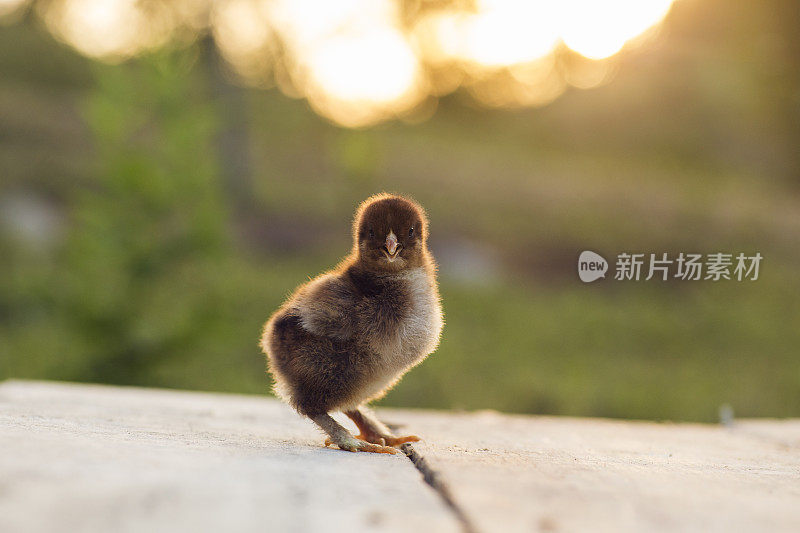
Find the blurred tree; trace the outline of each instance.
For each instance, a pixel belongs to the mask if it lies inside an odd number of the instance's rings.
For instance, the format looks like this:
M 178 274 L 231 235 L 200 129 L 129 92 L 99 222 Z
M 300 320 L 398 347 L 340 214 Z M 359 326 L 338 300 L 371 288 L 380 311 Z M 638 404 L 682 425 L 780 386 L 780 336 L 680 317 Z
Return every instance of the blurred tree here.
M 96 86 L 86 105 L 86 117 L 96 149 L 97 185 L 80 191 L 74 205 L 75 226 L 65 247 L 63 291 L 56 300 L 83 335 L 87 352 L 73 378 L 138 384 L 154 361 L 173 356 L 201 342 L 218 315 L 213 286 L 200 280 L 222 256 L 226 241 L 226 219 L 212 144 L 216 115 L 202 84 L 198 82 L 197 50 L 177 51 L 163 51 L 118 67 L 96 66 Z
M 232 82 L 233 74 L 221 56 L 211 37 L 207 35 L 199 44 L 213 99 L 225 112 L 219 117 L 215 140 L 218 149 L 220 168 L 220 174 L 224 187 L 237 211 L 250 211 L 257 208 L 253 203 L 253 176 L 251 156 L 250 122 L 248 116 L 247 90 Z

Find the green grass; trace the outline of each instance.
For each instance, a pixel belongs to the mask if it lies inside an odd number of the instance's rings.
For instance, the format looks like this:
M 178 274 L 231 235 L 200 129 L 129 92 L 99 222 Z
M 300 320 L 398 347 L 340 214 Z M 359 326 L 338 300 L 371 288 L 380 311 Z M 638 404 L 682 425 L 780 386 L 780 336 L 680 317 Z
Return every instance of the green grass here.
M 466 286 L 444 280 L 441 288 L 447 321 L 439 350 L 410 372 L 383 401 L 383 405 L 463 409 L 496 409 L 510 412 L 703 421 L 714 421 L 720 404 L 728 403 L 742 416 L 797 416 L 800 411 L 800 362 L 796 348 L 800 343 L 800 311 L 795 301 L 796 287 L 790 291 L 778 281 L 784 278 L 775 264 L 756 282 L 678 282 L 674 283 L 601 281 L 594 284 L 566 283 L 553 287 L 509 282 L 494 286 Z M 209 323 L 219 331 L 204 331 L 202 344 L 191 343 L 150 364 L 130 384 L 233 392 L 268 393 L 269 382 L 257 343 L 262 324 L 296 285 L 333 263 L 331 257 L 312 259 L 275 258 L 267 264 L 213 265 L 164 281 L 154 316 L 140 322 L 136 333 L 143 338 L 158 338 L 160 329 L 183 323 L 179 301 L 191 292 L 214 303 L 217 319 Z M 77 336 L 69 325 L 46 315 L 31 316 L 0 333 L 0 348 L 6 354 L 0 365 L 1 377 L 81 379 L 81 365 L 90 351 L 102 349 Z
M 636 418 L 713 421 L 721 404 L 730 403 L 741 416 L 788 416 L 800 413 L 800 360 L 795 356 L 800 335 L 794 327 L 800 317 L 790 292 L 768 287 L 766 283 L 715 285 L 699 282 L 696 286 L 663 288 L 640 281 L 615 287 L 575 286 L 552 289 L 539 287 L 472 289 L 444 286 L 447 323 L 440 350 L 411 374 L 385 399 L 388 404 L 472 409 L 489 408 L 517 412 Z

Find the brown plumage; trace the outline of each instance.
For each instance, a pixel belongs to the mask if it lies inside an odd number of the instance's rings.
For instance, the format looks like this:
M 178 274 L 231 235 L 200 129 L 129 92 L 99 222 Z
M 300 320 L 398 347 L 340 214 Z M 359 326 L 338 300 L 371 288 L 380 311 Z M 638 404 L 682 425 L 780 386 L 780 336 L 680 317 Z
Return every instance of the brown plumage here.
M 309 417 L 330 436 L 325 445 L 332 443 L 345 450 L 395 453 L 393 446 L 419 439 L 413 436 L 397 438 L 365 408 L 365 404 L 384 395 L 406 371 L 420 362 L 437 347 L 443 322 L 435 274 L 435 264 L 426 244 L 428 225 L 424 212 L 418 204 L 401 196 L 381 194 L 369 198 L 358 207 L 353 226 L 353 250 L 337 267 L 300 286 L 265 325 L 261 341 L 275 383 L 275 391 L 300 413 Z M 342 411 L 356 423 L 362 434 L 354 437 L 328 414 L 333 411 Z

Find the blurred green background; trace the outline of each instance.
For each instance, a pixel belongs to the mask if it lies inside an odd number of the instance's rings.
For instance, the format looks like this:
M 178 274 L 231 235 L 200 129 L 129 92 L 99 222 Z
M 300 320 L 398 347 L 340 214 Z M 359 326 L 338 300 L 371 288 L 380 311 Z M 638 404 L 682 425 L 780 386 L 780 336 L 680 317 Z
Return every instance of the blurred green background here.
M 289 98 L 276 89 L 246 86 L 232 77 L 208 36 L 160 47 L 118 63 L 94 61 L 55 40 L 31 9 L 0 25 L 0 378 L 36 378 L 266 394 L 271 387 L 257 343 L 262 324 L 298 284 L 336 263 L 349 249 L 352 210 L 366 195 L 385 190 L 411 195 L 427 208 L 431 221 L 431 248 L 438 261 L 446 324 L 439 351 L 414 370 L 380 403 L 384 405 L 610 417 L 712 421 L 726 402 L 741 416 L 800 416 L 800 42 L 797 4 L 789 0 L 733 4 L 719 0 L 678 0 L 653 43 L 615 58 L 615 78 L 597 89 L 569 89 L 546 107 L 489 110 L 460 91 L 439 98 L 435 113 L 425 120 L 391 120 L 360 129 L 343 128 L 319 116 L 304 99 Z M 619 252 L 760 252 L 764 258 L 758 281 L 602 281 L 583 285 L 575 275 L 578 253 L 593 249 L 612 261 Z

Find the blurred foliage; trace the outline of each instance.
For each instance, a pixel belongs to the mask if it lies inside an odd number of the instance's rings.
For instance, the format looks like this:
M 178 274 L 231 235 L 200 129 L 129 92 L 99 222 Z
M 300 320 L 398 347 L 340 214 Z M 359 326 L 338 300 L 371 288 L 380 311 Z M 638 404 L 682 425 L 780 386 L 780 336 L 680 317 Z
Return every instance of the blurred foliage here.
M 730 403 L 739 415 L 800 416 L 800 331 L 798 219 L 796 128 L 782 118 L 797 112 L 788 81 L 798 73 L 760 6 L 730 8 L 720 23 L 712 2 L 676 3 L 665 44 L 651 56 L 622 57 L 616 82 L 596 90 L 569 93 L 547 108 L 510 113 L 466 108 L 457 95 L 443 99 L 434 117 L 421 125 L 391 124 L 368 130 L 342 130 L 322 121 L 302 102 L 268 91 L 232 89 L 207 46 L 167 50 L 114 66 L 93 64 L 67 51 L 30 23 L 0 29 L 0 166 L 0 377 L 41 378 L 258 393 L 269 389 L 257 343 L 262 323 L 296 285 L 334 264 L 349 247 L 349 226 L 354 206 L 367 195 L 383 189 L 411 194 L 427 208 L 432 220 L 432 248 L 440 263 L 446 326 L 440 350 L 405 377 L 383 402 L 392 405 L 711 421 L 721 403 Z M 757 282 L 578 282 L 573 269 L 578 252 L 591 248 L 612 259 L 619 252 L 761 252 L 765 259 Z M 744 33 L 764 35 L 762 46 L 748 49 L 731 37 Z M 30 62 L 32 50 L 47 63 Z
M 222 311 L 223 290 L 213 272 L 231 255 L 227 245 L 226 216 L 212 143 L 215 126 L 215 111 L 199 87 L 191 55 L 163 53 L 118 68 L 95 66 L 97 84 L 85 106 L 86 121 L 95 146 L 96 178 L 89 187 L 77 189 L 71 199 L 70 230 L 51 268 L 40 272 L 37 280 L 28 279 L 26 267 L 4 289 L 31 311 L 27 318 L 16 304 L 7 333 L 13 368 L 53 375 L 62 379 L 146 383 L 154 363 L 184 354 L 212 342 L 227 318 Z M 37 343 L 27 348 L 25 341 Z M 11 262 L 18 268 L 22 261 Z

